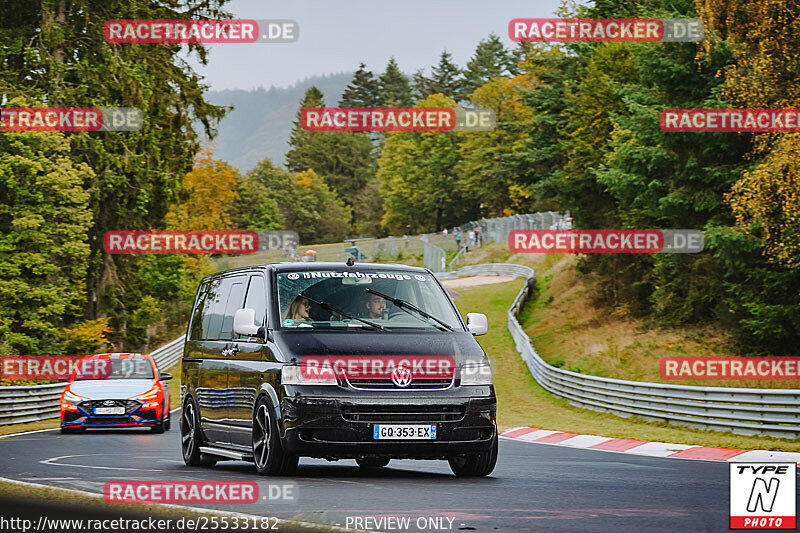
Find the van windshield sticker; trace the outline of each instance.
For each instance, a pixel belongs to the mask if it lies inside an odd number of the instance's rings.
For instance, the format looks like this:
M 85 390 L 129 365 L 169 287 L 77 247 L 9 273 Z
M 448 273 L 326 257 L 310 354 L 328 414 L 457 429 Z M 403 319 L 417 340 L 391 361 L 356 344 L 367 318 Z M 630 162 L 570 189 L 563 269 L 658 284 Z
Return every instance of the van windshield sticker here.
M 427 277 L 417 274 L 412 277 L 408 274 L 379 272 L 371 272 L 349 271 L 344 272 L 328 271 L 312 271 L 308 272 L 303 272 L 291 273 L 286 276 L 290 279 L 298 279 L 301 275 L 303 279 L 320 278 L 370 278 L 385 279 L 408 280 L 415 279 L 418 281 L 427 281 Z

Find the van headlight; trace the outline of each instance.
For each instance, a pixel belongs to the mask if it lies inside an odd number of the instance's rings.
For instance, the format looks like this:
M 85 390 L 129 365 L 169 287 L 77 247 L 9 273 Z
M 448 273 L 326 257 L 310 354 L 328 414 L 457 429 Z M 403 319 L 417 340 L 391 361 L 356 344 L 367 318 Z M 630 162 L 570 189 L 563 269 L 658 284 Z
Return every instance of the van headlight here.
M 493 385 L 492 370 L 488 360 L 477 362 L 466 362 L 461 369 L 461 386 L 486 385 Z
M 308 367 L 301 367 L 301 365 L 283 365 L 281 372 L 281 381 L 282 385 L 338 385 L 338 380 L 334 377 L 319 377 L 315 376 L 309 371 Z

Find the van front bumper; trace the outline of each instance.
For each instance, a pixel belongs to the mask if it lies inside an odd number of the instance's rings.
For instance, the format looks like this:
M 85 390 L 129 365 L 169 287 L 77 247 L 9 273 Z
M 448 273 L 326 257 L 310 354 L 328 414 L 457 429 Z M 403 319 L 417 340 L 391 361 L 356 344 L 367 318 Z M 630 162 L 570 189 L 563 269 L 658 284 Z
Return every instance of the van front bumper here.
M 354 458 L 364 456 L 385 456 L 395 458 L 440 459 L 459 454 L 484 452 L 490 450 L 496 434 L 496 398 L 492 395 L 481 397 L 456 397 L 412 398 L 399 396 L 359 398 L 355 397 L 341 398 L 310 397 L 302 396 L 285 397 L 281 405 L 283 444 L 287 452 L 303 456 L 330 458 Z M 411 425 L 436 424 L 436 439 L 395 440 L 375 439 L 373 434 L 374 424 Z

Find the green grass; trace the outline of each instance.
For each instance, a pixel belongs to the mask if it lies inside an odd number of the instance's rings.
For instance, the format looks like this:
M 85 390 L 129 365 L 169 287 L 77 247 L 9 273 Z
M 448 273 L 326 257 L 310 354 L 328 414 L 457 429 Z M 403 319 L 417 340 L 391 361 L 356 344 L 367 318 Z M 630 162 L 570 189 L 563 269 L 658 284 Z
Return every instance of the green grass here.
M 626 418 L 571 406 L 567 401 L 553 396 L 536 383 L 516 349 L 507 327 L 507 311 L 523 284 L 522 278 L 510 282 L 458 289 L 461 296 L 456 302 L 462 313 L 481 311 L 487 315 L 490 327 L 488 335 L 476 338 L 496 364 L 495 387 L 498 400 L 498 424 L 503 429 L 521 426 L 611 437 L 733 448 L 800 451 L 800 439 L 742 436 L 727 432 L 706 431 L 641 420 L 634 417 Z M 539 312 L 547 312 L 545 306 Z

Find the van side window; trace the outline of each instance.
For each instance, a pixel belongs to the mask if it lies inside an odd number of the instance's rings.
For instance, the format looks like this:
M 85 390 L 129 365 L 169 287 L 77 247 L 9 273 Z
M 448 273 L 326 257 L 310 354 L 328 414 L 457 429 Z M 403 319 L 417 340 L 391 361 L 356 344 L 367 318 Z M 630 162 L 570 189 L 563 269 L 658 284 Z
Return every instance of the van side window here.
M 255 275 L 250 277 L 250 280 L 244 305 L 245 308 L 255 309 L 255 325 L 264 327 L 266 314 L 266 290 L 264 278 L 261 276 Z
M 211 316 L 211 312 L 217 291 L 222 280 L 218 278 L 203 283 L 200 287 L 198 294 L 197 303 L 193 313 L 189 337 L 190 340 L 207 339 L 207 329 Z
M 236 280 L 243 285 L 244 276 L 237 276 L 235 277 L 216 279 L 216 287 L 213 294 L 209 293 L 209 306 L 211 310 L 203 320 L 203 339 L 208 340 L 215 340 L 221 338 L 222 324 L 225 320 L 225 309 L 228 305 L 228 300 L 231 295 L 231 287 Z M 241 296 L 245 296 L 243 290 Z
M 225 307 L 224 316 L 221 326 L 221 330 L 216 338 L 222 340 L 229 340 L 233 338 L 233 332 L 232 334 L 234 315 L 235 311 L 242 308 L 247 278 L 244 276 L 239 276 L 232 279 Z

